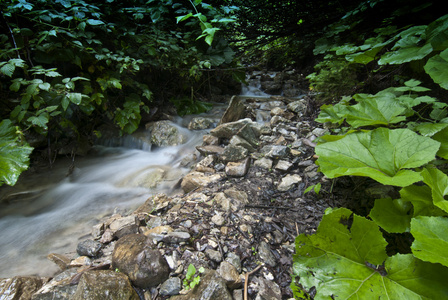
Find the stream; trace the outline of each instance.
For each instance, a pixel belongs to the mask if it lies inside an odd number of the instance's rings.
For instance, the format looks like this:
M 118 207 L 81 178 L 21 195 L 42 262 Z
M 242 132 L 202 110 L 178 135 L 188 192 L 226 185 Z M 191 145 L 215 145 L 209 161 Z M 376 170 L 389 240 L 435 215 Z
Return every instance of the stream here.
M 114 213 L 126 214 L 134 210 L 151 196 L 160 193 L 172 194 L 179 191 L 174 188 L 178 182 L 190 170 L 181 166 L 182 159 L 193 154 L 197 145 L 201 144 L 204 131 L 190 131 L 185 128 L 180 128 L 188 137 L 188 142 L 180 146 L 161 147 L 153 150 L 144 138 L 149 133 L 141 132 L 120 140 L 121 147 L 94 146 L 94 153 L 82 158 L 76 158 L 74 171 L 70 176 L 66 176 L 71 161 L 67 159 L 58 159 L 52 169 L 43 173 L 29 174 L 20 179 L 15 187 L 1 187 L 0 216 L 0 277 L 10 277 L 18 275 L 28 275 L 51 276 L 59 269 L 45 257 L 50 253 L 57 253 L 73 257 L 78 243 L 88 237 L 93 225 L 99 224 L 99 219 Z M 114 139 L 111 143 L 117 144 L 118 139 Z
M 49 171 L 23 174 L 14 187 L 4 186 L 0 187 L 0 278 L 22 275 L 52 276 L 59 268 L 46 258 L 49 253 L 56 253 L 74 257 L 78 242 L 90 238 L 91 227 L 98 224 L 100 219 L 118 213 L 125 215 L 133 211 L 150 197 L 159 193 L 172 194 L 181 191 L 175 189 L 179 180 L 191 170 L 182 166 L 182 160 L 193 155 L 196 146 L 202 144 L 202 136 L 209 130 L 187 130 L 187 125 L 192 116 L 174 121 L 180 129 L 188 138 L 188 142 L 182 145 L 156 148 L 149 143 L 149 132 L 141 131 L 130 136 L 104 141 L 99 145 L 94 146 L 94 152 L 85 157 L 76 157 L 73 172 L 67 177 L 67 172 L 73 161 L 69 158 L 59 158 Z M 248 86 L 242 86 L 241 98 L 250 98 L 266 99 L 270 96 L 260 91 L 260 80 L 249 82 Z M 227 104 L 217 104 L 211 112 L 199 116 L 211 118 L 218 122 Z M 266 118 L 260 114 L 256 120 L 261 121 Z M 263 103 L 260 111 L 264 114 L 270 111 L 263 111 Z

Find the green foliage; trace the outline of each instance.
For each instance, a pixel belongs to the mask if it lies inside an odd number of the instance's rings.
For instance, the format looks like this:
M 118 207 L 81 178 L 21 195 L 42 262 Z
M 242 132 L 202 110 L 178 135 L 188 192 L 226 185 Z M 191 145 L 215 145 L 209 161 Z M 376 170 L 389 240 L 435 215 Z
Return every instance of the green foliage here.
M 331 299 L 337 297 L 343 299 L 443 299 L 448 292 L 448 288 L 444 282 L 445 278 L 448 274 L 448 269 L 440 265 L 423 261 L 410 254 L 397 254 L 393 256 L 387 256 L 386 251 L 387 243 L 383 237 L 379 228 L 375 223 L 353 213 L 347 209 L 327 210 L 315 235 L 309 236 L 302 234 L 296 238 L 296 253 L 293 258 L 294 262 L 293 269 L 294 276 L 299 276 L 298 281 L 306 291 L 316 286 L 317 292 L 314 299 Z M 293 290 L 299 289 L 294 279 L 291 286 Z M 443 252 L 436 257 L 443 258 Z M 442 227 L 437 233 L 442 232 Z
M 446 251 L 448 236 L 448 202 L 445 198 L 448 193 L 448 176 L 439 168 L 448 156 L 447 104 L 428 95 L 431 91 L 427 88 L 420 86 L 421 82 L 417 80 L 407 80 L 403 86 L 387 88 L 375 94 L 357 94 L 351 97 L 346 97 L 334 105 L 323 105 L 317 121 L 323 123 L 332 123 L 341 128 L 334 129 L 339 135 L 321 136 L 315 149 L 318 158 L 317 163 L 324 174 L 330 178 L 342 176 L 361 176 L 368 177 L 385 185 L 400 187 L 400 199 L 389 198 L 377 199 L 369 214 L 370 221 L 343 208 L 326 213 L 315 236 L 297 236 L 293 270 L 295 279 L 291 287 L 297 297 L 315 287 L 317 292 L 314 299 L 344 298 L 376 298 L 437 299 L 446 297 L 448 291 L 439 274 L 448 274 Z M 442 89 L 447 82 L 443 70 L 432 65 L 431 59 L 441 55 L 436 53 L 446 46 L 438 36 L 442 33 L 437 26 L 446 27 L 446 18 L 442 18 L 428 26 L 412 27 L 397 34 L 386 44 L 396 41 L 390 52 L 383 54 L 382 64 L 400 64 L 422 59 L 429 55 L 433 55 L 426 64 L 425 70 Z M 391 235 L 406 233 L 412 236 L 413 242 L 408 254 L 385 255 L 386 243 L 380 229 Z M 348 47 L 344 50 L 353 53 L 360 50 Z M 388 247 L 397 247 L 391 238 Z M 433 66 L 432 74 L 428 70 L 428 66 Z
M 14 185 L 22 171 L 27 170 L 29 163 L 29 156 L 33 149 L 25 141 L 22 132 L 7 119 L 1 121 L 0 126 L 0 187 L 4 183 L 10 185 Z
M 200 275 L 195 273 L 197 271 L 193 264 L 190 264 L 187 270 L 187 271 L 184 281 L 183 279 L 183 284 L 186 289 L 192 289 L 199 284 L 200 280 Z M 203 273 L 205 271 L 203 267 L 201 267 L 198 271 L 199 273 Z
M 81 0 L 35 1 L 0 1 L 3 30 L 0 36 L 0 83 L 4 92 L 9 86 L 9 92 L 2 94 L 2 117 L 9 118 L 27 135 L 31 131 L 45 136 L 52 144 L 65 139 L 75 140 L 88 136 L 104 123 L 113 123 L 124 133 L 132 133 L 138 128 L 150 106 L 167 104 L 170 97 L 189 94 L 191 87 L 207 85 L 200 81 L 204 70 L 231 65 L 235 54 L 221 33 L 236 20 L 232 15 L 233 8 L 210 5 L 201 1 L 186 3 L 174 0 L 166 1 L 85 1 Z M 197 101 L 178 101 L 180 113 L 201 112 L 208 108 L 208 104 Z M 203 91 L 198 88 L 198 94 Z

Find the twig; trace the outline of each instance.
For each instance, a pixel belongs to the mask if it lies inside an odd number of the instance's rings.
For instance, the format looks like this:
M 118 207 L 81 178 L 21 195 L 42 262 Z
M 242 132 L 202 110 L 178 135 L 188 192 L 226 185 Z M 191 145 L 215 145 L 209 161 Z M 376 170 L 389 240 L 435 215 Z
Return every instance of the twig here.
M 244 300 L 247 300 L 247 289 L 249 276 L 256 272 L 262 267 L 265 265 L 263 264 L 260 265 L 250 272 L 247 272 L 245 275 L 244 293 Z

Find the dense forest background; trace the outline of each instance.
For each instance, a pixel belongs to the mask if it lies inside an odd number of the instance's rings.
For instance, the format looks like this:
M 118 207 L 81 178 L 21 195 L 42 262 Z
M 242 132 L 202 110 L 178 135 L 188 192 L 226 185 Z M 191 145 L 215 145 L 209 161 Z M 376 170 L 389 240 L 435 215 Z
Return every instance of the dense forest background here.
M 321 110 L 316 121 L 327 124 L 333 133 L 320 140 L 316 149 L 320 170 L 329 178 L 351 175 L 368 177 L 385 185 L 394 187 L 399 198 L 377 201 L 368 219 L 354 215 L 349 210 L 339 210 L 324 218 L 315 237 L 298 236 L 292 289 L 297 297 L 326 297 L 349 290 L 349 282 L 344 287 L 328 284 L 328 274 L 352 270 L 361 281 L 376 280 L 371 290 L 377 291 L 376 284 L 399 298 L 415 295 L 438 299 L 446 290 L 433 275 L 447 273 L 446 246 L 448 238 L 440 229 L 446 228 L 448 181 L 446 173 L 448 122 L 448 15 L 439 1 L 359 1 L 350 0 L 328 1 L 243 0 L 209 1 L 152 0 L 104 1 L 62 0 L 42 1 L 0 1 L 0 91 L 0 184 L 13 185 L 32 159 L 46 159 L 50 162 L 58 156 L 79 153 L 106 132 L 105 128 L 115 128 L 118 134 L 130 134 L 145 122 L 159 118 L 163 110 L 177 111 L 180 115 L 205 112 L 219 94 L 236 94 L 247 70 L 263 69 L 272 70 L 297 69 L 309 79 L 310 91 Z M 413 244 L 403 253 L 387 252 L 380 232 L 403 236 Z M 425 286 L 402 283 L 394 272 L 399 266 L 413 276 L 417 269 L 427 280 Z M 343 247 L 360 238 L 360 232 L 373 232 L 366 249 Z M 317 258 L 323 255 L 348 258 L 354 265 L 333 263 L 331 268 Z M 329 230 L 338 226 L 350 238 L 346 241 Z M 378 277 L 385 278 L 402 288 L 381 285 Z M 356 294 L 364 290 L 355 286 Z

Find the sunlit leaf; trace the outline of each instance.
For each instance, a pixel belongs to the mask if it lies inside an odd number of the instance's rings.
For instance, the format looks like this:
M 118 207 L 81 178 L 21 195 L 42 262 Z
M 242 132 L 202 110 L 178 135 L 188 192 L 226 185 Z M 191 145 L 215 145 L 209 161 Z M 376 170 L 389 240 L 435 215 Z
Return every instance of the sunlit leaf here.
M 448 266 L 448 219 L 444 217 L 428 217 L 420 216 L 422 217 L 413 218 L 411 222 L 411 233 L 415 239 L 411 247 L 413 254 L 421 260 L 433 263 L 439 263 L 445 266 Z
M 409 185 L 422 179 L 419 173 L 408 169 L 419 167 L 434 159 L 436 153 L 440 147 L 440 143 L 435 141 L 430 138 L 421 136 L 411 130 L 405 129 L 399 129 L 391 130 L 384 128 L 379 128 L 372 131 L 366 132 L 361 132 L 350 134 L 339 140 L 333 142 L 329 142 L 317 145 L 315 149 L 316 153 L 319 157 L 317 161 L 321 171 L 329 178 L 351 175 L 364 176 L 369 177 L 383 184 L 399 186 L 403 187 Z

